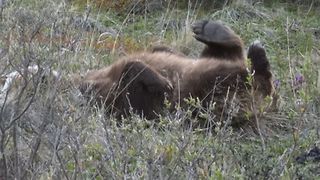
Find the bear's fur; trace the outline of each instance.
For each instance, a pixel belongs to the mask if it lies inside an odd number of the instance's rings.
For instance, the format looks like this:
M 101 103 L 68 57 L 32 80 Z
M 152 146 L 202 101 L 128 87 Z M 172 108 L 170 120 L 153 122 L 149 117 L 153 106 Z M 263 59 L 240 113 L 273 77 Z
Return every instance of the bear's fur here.
M 80 86 L 80 90 L 82 94 L 100 105 L 105 107 L 108 113 L 116 115 L 117 118 L 126 117 L 132 112 L 136 113 L 148 119 L 155 119 L 163 111 L 165 98 L 170 102 L 172 111 L 178 106 L 183 108 L 187 106 L 185 99 L 192 97 L 200 100 L 202 107 L 206 108 L 211 104 L 215 103 L 214 113 L 215 111 L 217 121 L 223 121 L 227 116 L 232 119 L 231 123 L 235 124 L 244 122 L 246 118 L 253 116 L 260 105 L 266 96 L 271 96 L 273 92 L 272 80 L 272 76 L 270 72 L 270 66 L 264 49 L 261 44 L 256 42 L 251 45 L 248 51 L 248 56 L 251 60 L 250 72 L 245 64 L 244 47 L 241 39 L 228 27 L 220 22 L 202 21 L 195 24 L 193 27 L 196 39 L 206 44 L 206 46 L 201 55 L 197 60 L 189 58 L 173 52 L 169 49 L 165 48 L 159 48 L 151 52 L 143 52 L 125 57 L 116 61 L 111 65 L 102 69 L 89 72 L 84 78 Z

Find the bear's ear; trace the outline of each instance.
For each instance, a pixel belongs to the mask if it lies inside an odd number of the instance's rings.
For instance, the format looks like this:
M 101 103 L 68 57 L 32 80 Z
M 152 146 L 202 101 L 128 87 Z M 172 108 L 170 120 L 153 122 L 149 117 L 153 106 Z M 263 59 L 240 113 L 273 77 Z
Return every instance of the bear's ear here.
M 248 50 L 247 56 L 251 61 L 251 71 L 254 75 L 254 87 L 264 95 L 267 96 L 267 95 L 271 95 L 273 91 L 272 74 L 270 71 L 270 64 L 266 55 L 266 52 L 260 41 L 254 41 L 250 46 Z
M 157 72 L 147 65 L 142 62 L 137 61 L 127 62 L 122 72 L 122 76 L 119 82 L 118 91 L 123 93 L 119 94 L 119 99 L 126 110 L 127 108 L 127 102 L 132 107 L 134 111 L 138 111 L 139 114 L 143 114 L 148 120 L 154 118 L 155 113 L 153 112 L 158 110 L 158 108 L 162 106 L 165 98 L 165 93 L 171 94 L 173 88 L 170 82 L 165 78 Z
M 233 30 L 219 21 L 212 21 L 205 20 L 194 23 L 192 27 L 194 34 L 195 39 L 207 45 L 203 51 L 201 55 L 202 57 L 215 58 L 223 58 L 227 60 L 235 60 L 235 58 L 239 58 L 243 59 L 243 45 L 242 41 L 239 36 L 235 34 Z

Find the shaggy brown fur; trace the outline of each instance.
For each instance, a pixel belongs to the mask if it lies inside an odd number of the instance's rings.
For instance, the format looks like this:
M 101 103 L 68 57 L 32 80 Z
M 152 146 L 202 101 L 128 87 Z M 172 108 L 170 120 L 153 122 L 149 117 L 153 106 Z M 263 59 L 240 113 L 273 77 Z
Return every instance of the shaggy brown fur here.
M 119 118 L 122 116 L 126 117 L 132 111 L 141 115 L 148 119 L 155 119 L 164 107 L 164 100 L 167 98 L 171 103 L 173 111 L 175 106 L 186 107 L 185 99 L 191 97 L 199 99 L 203 107 L 208 107 L 210 104 L 215 103 L 215 111 L 217 121 L 221 121 L 228 117 L 232 119 L 232 123 L 244 122 L 244 118 L 253 111 L 255 106 L 260 105 L 265 97 L 272 94 L 271 74 L 269 70 L 269 63 L 266 56 L 265 51 L 259 43 L 255 43 L 249 48 L 248 57 L 252 60 L 253 83 L 249 82 L 250 73 L 245 65 L 244 50 L 242 41 L 231 29 L 219 22 L 213 22 L 203 21 L 194 25 L 195 38 L 207 45 L 202 54 L 202 57 L 196 60 L 181 56 L 164 49 L 157 50 L 152 53 L 148 52 L 132 55 L 118 60 L 108 67 L 88 73 L 84 79 L 80 87 L 81 93 L 90 98 L 91 98 L 101 106 L 103 105 L 109 113 L 114 114 Z
M 159 46 L 155 46 L 151 48 L 153 49 L 149 50 L 153 53 L 161 52 L 165 52 L 178 55 L 182 56 L 186 56 L 180 52 L 177 51 L 167 46 L 161 45 L 157 45 Z

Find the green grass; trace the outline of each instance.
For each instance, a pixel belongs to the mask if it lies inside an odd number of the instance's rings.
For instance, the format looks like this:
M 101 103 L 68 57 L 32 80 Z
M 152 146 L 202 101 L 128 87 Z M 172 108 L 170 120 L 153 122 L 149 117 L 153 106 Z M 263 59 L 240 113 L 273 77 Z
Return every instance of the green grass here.
M 320 37 L 315 32 L 320 31 L 319 6 L 297 6 L 274 2 L 273 5 L 256 4 L 254 7 L 245 3 L 228 5 L 222 9 L 206 10 L 179 4 L 183 8 L 166 7 L 162 11 L 138 14 L 122 14 L 111 9 L 98 9 L 93 6 L 84 9 L 82 5 L 70 5 L 62 0 L 56 1 L 45 0 L 40 2 L 32 0 L 8 2 L 3 9 L 0 24 L 0 48 L 8 52 L 0 60 L 0 75 L 37 63 L 40 67 L 58 70 L 64 79 L 68 79 L 71 75 L 79 73 L 83 74 L 89 69 L 104 67 L 120 56 L 147 49 L 156 44 L 166 44 L 192 57 L 197 57 L 202 49 L 200 43 L 193 39 L 190 26 L 195 20 L 202 19 L 222 20 L 231 26 L 242 38 L 247 47 L 256 39 L 261 39 L 267 50 L 275 80 L 280 82 L 277 92 L 280 97 L 278 104 L 279 110 L 268 114 L 263 122 L 263 136 L 259 136 L 248 129 L 216 128 L 211 132 L 193 131 L 183 127 L 184 118 L 170 117 L 162 117 L 160 123 L 155 124 L 133 116 L 120 127 L 116 126 L 115 119 L 104 116 L 103 109 L 91 108 L 83 104 L 76 88 L 52 80 L 42 86 L 36 81 L 40 74 L 33 77 L 25 75 L 26 87 L 11 92 L 7 101 L 0 99 L 0 179 L 24 178 L 30 179 L 227 179 L 313 179 L 320 176 L 319 160 L 310 159 L 301 164 L 296 161 L 297 157 L 315 147 L 319 147 L 320 95 Z M 119 33 L 98 38 L 101 34 L 96 30 L 88 32 L 79 25 L 72 24 L 73 18 L 79 16 L 94 20 L 101 25 L 114 30 Z M 298 76 L 303 77 L 303 81 L 295 81 Z M 98 47 L 103 42 L 105 46 Z

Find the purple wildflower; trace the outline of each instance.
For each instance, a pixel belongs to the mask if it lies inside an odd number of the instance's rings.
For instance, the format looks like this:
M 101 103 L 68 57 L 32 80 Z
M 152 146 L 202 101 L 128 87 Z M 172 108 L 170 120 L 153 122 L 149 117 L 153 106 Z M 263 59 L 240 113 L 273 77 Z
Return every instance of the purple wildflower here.
M 281 88 L 280 87 L 281 83 L 279 79 L 274 80 L 273 82 L 275 89 Z
M 304 82 L 304 76 L 302 74 L 298 73 L 296 73 L 295 76 L 293 85 L 296 87 L 301 87 Z
M 303 75 L 299 73 L 296 73 L 294 77 L 293 88 L 295 91 L 296 91 L 302 88 L 303 84 L 305 83 L 305 79 Z

